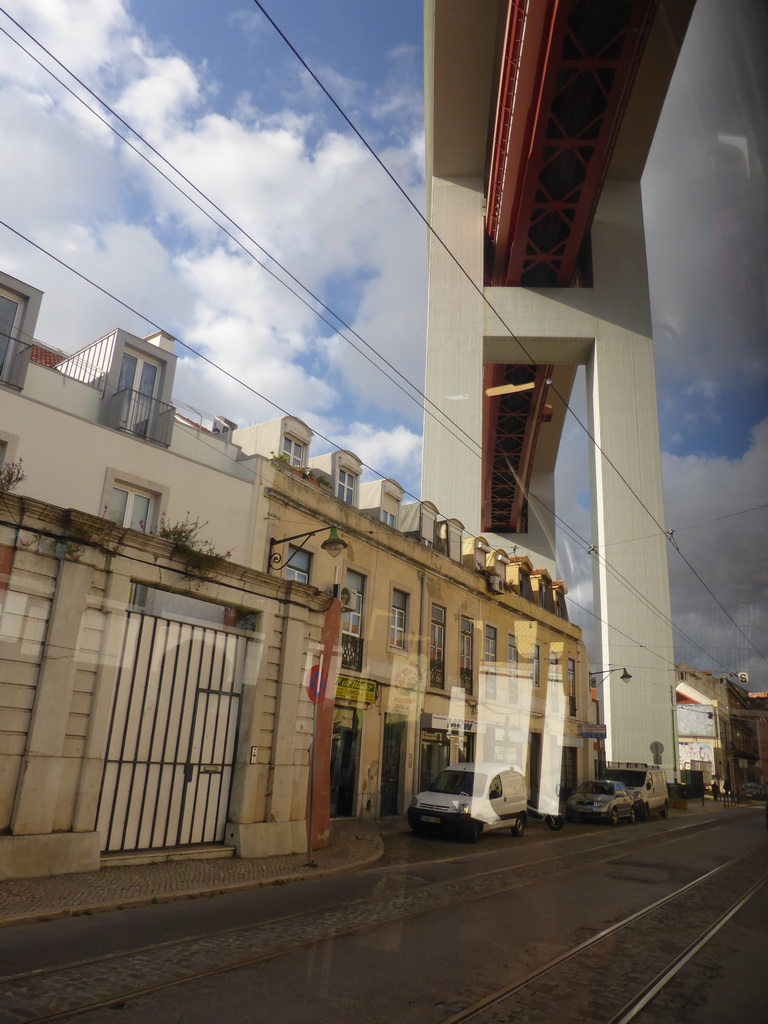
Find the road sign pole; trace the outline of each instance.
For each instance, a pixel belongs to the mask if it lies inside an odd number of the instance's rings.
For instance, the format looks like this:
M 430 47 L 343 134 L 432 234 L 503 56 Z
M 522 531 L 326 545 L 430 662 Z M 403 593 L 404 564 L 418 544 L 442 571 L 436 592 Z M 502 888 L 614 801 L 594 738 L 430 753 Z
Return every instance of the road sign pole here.
M 312 750 L 310 762 L 310 779 L 309 812 L 308 855 L 307 866 L 312 867 L 316 866 L 313 857 L 314 808 L 315 772 L 315 761 L 316 757 L 318 702 L 313 700 L 313 719 L 312 742 Z

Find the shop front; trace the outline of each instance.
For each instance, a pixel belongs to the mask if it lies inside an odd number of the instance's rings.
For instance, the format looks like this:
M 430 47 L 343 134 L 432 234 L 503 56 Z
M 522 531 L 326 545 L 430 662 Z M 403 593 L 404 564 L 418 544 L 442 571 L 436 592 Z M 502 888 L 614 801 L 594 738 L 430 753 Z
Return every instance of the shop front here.
M 445 715 L 422 713 L 421 718 L 420 743 L 419 791 L 426 789 L 444 767 L 450 764 L 474 760 L 478 725 L 476 720 L 455 718 Z

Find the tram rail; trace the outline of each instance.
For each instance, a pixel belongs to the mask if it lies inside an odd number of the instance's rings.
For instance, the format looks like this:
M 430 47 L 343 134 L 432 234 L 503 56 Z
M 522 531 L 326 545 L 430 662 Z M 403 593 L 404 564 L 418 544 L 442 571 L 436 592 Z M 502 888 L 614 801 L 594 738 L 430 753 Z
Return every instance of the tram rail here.
M 35 1024 L 73 1019 L 95 1009 L 121 1006 L 138 998 L 229 971 L 246 968 L 336 939 L 386 926 L 472 900 L 478 900 L 565 873 L 612 860 L 681 838 L 681 832 L 687 835 L 720 826 L 719 822 L 710 821 L 660 833 L 636 835 L 617 841 L 615 837 L 588 852 L 564 853 L 543 860 L 477 872 L 463 879 L 405 888 L 398 896 L 372 897 L 333 907 L 211 933 L 0 977 L 0 1017 L 16 1024 Z M 748 855 L 741 854 L 559 956 L 530 975 L 470 1006 L 445 1023 L 499 1021 L 499 1016 L 482 1017 L 522 991 L 546 983 L 547 974 L 583 956 L 607 938 L 621 933 L 673 903 L 722 877 L 732 867 L 743 862 Z M 753 883 L 756 891 L 768 880 L 768 872 Z M 633 1019 L 616 1017 L 611 1024 Z M 653 977 L 669 965 L 660 964 Z

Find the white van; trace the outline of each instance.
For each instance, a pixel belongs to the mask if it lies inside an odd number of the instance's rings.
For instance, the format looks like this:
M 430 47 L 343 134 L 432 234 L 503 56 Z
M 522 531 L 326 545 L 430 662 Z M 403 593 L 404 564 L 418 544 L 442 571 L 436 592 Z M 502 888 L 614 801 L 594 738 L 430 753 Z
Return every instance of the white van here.
M 669 802 L 666 773 L 661 769 L 635 763 L 609 762 L 603 773 L 604 779 L 623 782 L 629 790 L 633 798 L 635 812 L 638 818 L 647 819 L 652 811 L 658 811 L 662 818 L 667 818 Z
M 480 832 L 509 826 L 514 836 L 522 836 L 525 828 L 527 811 L 527 791 L 524 777 L 516 767 L 489 762 L 467 762 L 450 765 L 444 769 L 427 789 L 415 795 L 407 813 L 409 826 L 415 834 L 421 834 L 431 828 L 455 833 L 465 841 L 475 843 Z

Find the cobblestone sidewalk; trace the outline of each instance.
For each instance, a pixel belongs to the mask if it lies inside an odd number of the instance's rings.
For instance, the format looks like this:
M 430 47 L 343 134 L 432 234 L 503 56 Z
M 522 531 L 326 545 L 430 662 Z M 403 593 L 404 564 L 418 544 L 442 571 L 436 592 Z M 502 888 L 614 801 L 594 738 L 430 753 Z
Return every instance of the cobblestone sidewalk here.
M 333 822 L 331 847 L 314 853 L 315 866 L 309 867 L 307 853 L 241 860 L 237 858 L 166 861 L 162 863 L 131 866 L 102 867 L 100 871 L 36 878 L 0 881 L 0 925 L 51 919 L 68 915 L 169 901 L 204 894 L 338 873 L 372 863 L 380 857 L 384 848 L 381 823 L 353 820 Z

